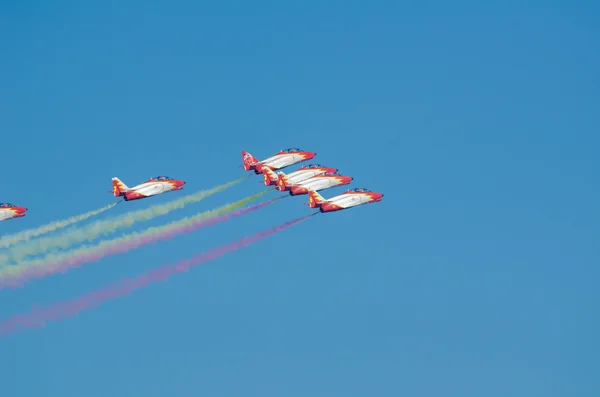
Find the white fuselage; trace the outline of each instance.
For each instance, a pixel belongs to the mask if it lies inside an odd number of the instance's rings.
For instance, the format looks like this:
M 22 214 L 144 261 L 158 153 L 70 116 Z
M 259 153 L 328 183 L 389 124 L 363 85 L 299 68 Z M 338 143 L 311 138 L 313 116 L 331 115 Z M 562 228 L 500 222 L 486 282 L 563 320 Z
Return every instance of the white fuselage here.
M 2 208 L 1 210 L 0 208 L 0 221 L 1 221 L 13 218 L 16 214 L 10 209 L 6 208 Z
M 296 185 L 302 187 L 312 190 L 317 191 L 322 190 L 340 185 L 342 183 L 337 178 L 333 177 L 321 177 L 317 176 L 306 180 Z
M 316 169 L 301 169 L 303 170 L 298 170 L 291 173 L 287 175 L 289 182 L 293 185 L 297 184 L 303 181 L 305 181 L 318 175 L 325 173 L 325 171 Z
M 154 195 L 173 190 L 176 188 L 173 185 L 165 182 L 159 181 L 155 181 L 151 182 L 146 182 L 133 187 L 129 189 L 129 191 L 141 194 L 145 196 L 150 196 Z
M 261 161 L 262 164 L 267 166 L 273 169 L 280 169 L 291 165 L 305 160 L 305 158 L 298 153 L 288 153 L 284 154 L 280 154 L 273 156 Z
M 316 191 L 328 189 L 337 186 L 346 184 L 342 182 L 337 178 L 333 176 L 315 176 L 315 177 L 308 179 L 305 181 L 293 186 L 289 188 L 291 196 L 298 194 L 305 194 L 308 190 L 312 190 Z
M 374 201 L 370 197 L 360 194 L 340 194 L 342 195 L 335 196 L 325 201 L 328 203 L 334 204 L 343 208 L 348 208 L 360 205 L 370 203 L 368 202 Z

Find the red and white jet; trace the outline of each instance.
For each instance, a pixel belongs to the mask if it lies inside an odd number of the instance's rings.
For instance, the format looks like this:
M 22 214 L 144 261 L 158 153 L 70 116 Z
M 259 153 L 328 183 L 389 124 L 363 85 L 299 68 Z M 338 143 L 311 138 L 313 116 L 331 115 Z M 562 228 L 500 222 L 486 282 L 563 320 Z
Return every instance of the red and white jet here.
M 313 177 L 317 175 L 323 174 L 327 172 L 338 172 L 338 168 L 326 167 L 319 164 L 311 164 L 309 165 L 303 166 L 297 170 L 287 175 L 289 182 L 293 184 L 296 184 L 303 181 Z M 265 168 L 263 174 L 264 182 L 265 186 L 276 185 L 278 181 L 278 177 L 275 172 L 268 168 Z
M 318 192 L 312 190 L 308 192 L 309 200 L 308 204 L 310 208 L 319 208 L 321 213 L 338 211 L 365 204 L 373 203 L 381 201 L 384 195 L 380 193 L 371 191 L 364 188 L 355 188 L 347 191 L 342 194 L 325 200 Z
M 186 182 L 165 176 L 159 176 L 157 177 L 151 178 L 145 182 L 131 188 L 124 184 L 119 178 L 115 177 L 112 178 L 113 189 L 112 192 L 115 197 L 123 197 L 125 201 L 141 199 L 160 194 L 172 191 L 182 190 Z
M 252 170 L 257 174 L 262 173 L 264 168 L 268 168 L 272 170 L 277 170 L 304 161 L 312 159 L 316 156 L 316 153 L 307 151 L 297 148 L 289 148 L 291 149 L 282 150 L 277 154 L 264 160 L 260 161 L 246 151 L 242 151 L 243 168 L 247 171 Z
M 10 203 L 0 203 L 0 221 L 23 217 L 27 215 L 26 214 L 27 208 L 16 206 Z
M 317 175 L 298 183 L 292 183 L 284 172 L 278 172 L 278 189 L 281 191 L 289 191 L 292 196 L 296 195 L 307 194 L 311 190 L 316 191 L 349 184 L 353 179 L 352 177 L 340 175 L 338 172 L 328 172 Z

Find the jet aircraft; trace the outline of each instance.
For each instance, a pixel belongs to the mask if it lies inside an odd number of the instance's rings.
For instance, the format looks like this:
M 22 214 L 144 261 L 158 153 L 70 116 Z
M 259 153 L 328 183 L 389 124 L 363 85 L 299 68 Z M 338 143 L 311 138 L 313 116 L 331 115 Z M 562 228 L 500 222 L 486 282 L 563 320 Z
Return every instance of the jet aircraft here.
M 310 178 L 298 183 L 292 183 L 284 172 L 278 172 L 278 189 L 281 191 L 289 191 L 292 196 L 296 195 L 307 194 L 311 190 L 317 191 L 348 184 L 354 179 L 349 176 L 345 176 L 341 175 L 337 172 L 327 172 Z
M 271 157 L 260 161 L 246 151 L 242 151 L 243 168 L 247 171 L 252 170 L 257 174 L 261 174 L 264 168 L 268 168 L 272 170 L 277 170 L 304 161 L 312 159 L 316 156 L 316 153 L 307 151 L 297 148 L 291 148 L 289 149 L 283 150 Z
M 10 203 L 0 203 L 0 221 L 23 217 L 27 215 L 26 214 L 27 208 L 16 206 Z
M 309 165 L 303 166 L 297 170 L 287 175 L 290 183 L 295 184 L 303 181 L 313 177 L 317 175 L 323 174 L 327 172 L 337 172 L 338 168 L 326 167 L 319 164 L 311 164 Z M 278 181 L 278 177 L 275 172 L 268 168 L 265 168 L 263 173 L 264 181 L 265 186 L 276 185 Z
M 312 190 L 308 192 L 309 200 L 308 204 L 310 208 L 319 208 L 321 213 L 338 211 L 365 204 L 378 202 L 382 200 L 383 194 L 377 192 L 373 192 L 364 188 L 357 188 L 348 190 L 342 194 L 325 200 L 318 192 Z
M 115 177 L 112 178 L 113 190 L 111 191 L 115 197 L 123 197 L 125 201 L 141 199 L 160 194 L 172 191 L 182 190 L 186 182 L 165 176 L 157 176 L 159 177 L 154 177 L 134 187 L 130 188 L 122 182 L 119 178 Z

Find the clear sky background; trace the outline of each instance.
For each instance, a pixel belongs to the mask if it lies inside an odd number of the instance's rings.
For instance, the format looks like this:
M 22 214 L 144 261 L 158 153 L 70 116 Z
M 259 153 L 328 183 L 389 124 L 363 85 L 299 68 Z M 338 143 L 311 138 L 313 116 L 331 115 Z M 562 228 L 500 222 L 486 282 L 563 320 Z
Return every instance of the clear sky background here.
M 384 192 L 384 202 L 315 217 L 266 240 L 82 314 L 0 339 L 0 395 L 14 397 L 311 396 L 511 397 L 598 396 L 600 366 L 598 198 L 600 96 L 599 7 L 595 2 L 423 2 L 418 3 L 317 1 L 289 2 L 108 1 L 84 2 L 59 0 L 3 2 L 0 13 L 0 117 L 3 181 L 0 199 L 30 208 L 27 217 L 0 223 L 0 234 L 10 234 L 106 205 L 115 200 L 108 192 L 113 175 L 132 185 L 159 174 L 187 180 L 186 190 L 120 205 L 97 218 L 116 216 L 240 177 L 241 149 L 262 159 L 290 146 L 318 152 L 315 161 L 355 177 L 352 186 Z M 311 212 L 298 196 L 220 225 L 27 284 L 26 288 L 0 291 L 0 318 L 27 311 L 33 304 L 50 304 L 189 256 Z M 258 175 L 235 187 L 168 215 L 136 226 L 136 231 L 203 211 L 262 190 Z M 336 188 L 321 192 L 327 198 L 346 189 Z

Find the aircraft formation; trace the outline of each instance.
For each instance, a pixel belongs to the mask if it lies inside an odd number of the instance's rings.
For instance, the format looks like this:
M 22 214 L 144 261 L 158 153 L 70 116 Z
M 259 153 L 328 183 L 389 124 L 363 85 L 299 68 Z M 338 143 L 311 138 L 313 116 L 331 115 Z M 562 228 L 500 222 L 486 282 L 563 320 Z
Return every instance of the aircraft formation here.
M 173 274 L 185 272 L 192 267 L 217 258 L 228 252 L 236 251 L 286 229 L 317 214 L 334 212 L 381 201 L 384 195 L 364 188 L 353 188 L 327 199 L 318 192 L 334 187 L 350 185 L 354 178 L 340 173 L 337 168 L 314 163 L 302 166 L 292 172 L 284 172 L 284 168 L 315 158 L 316 153 L 291 147 L 263 160 L 259 160 L 246 151 L 242 151 L 242 168 L 249 173 L 228 182 L 177 197 L 173 200 L 130 211 L 124 216 L 106 217 L 78 227 L 74 225 L 95 216 L 123 202 L 134 201 L 184 189 L 185 181 L 165 176 L 154 177 L 134 186 L 130 187 L 117 177 L 113 177 L 111 194 L 118 200 L 103 207 L 12 234 L 0 236 L 0 289 L 20 287 L 32 280 L 63 273 L 86 264 L 98 262 L 106 257 L 122 254 L 139 248 L 198 230 L 260 209 L 281 199 L 292 196 L 308 196 L 308 208 L 317 210 L 237 240 L 218 246 L 169 266 L 162 266 L 133 278 L 122 279 L 116 288 L 115 283 L 75 298 L 40 308 L 36 306 L 30 313 L 15 315 L 0 322 L 0 337 L 27 328 L 35 327 L 48 321 L 74 316 L 82 310 L 92 308 L 104 301 L 127 295 L 135 290 L 167 279 Z M 156 218 L 223 191 L 251 177 L 252 173 L 262 176 L 256 183 L 264 184 L 267 188 L 230 203 L 169 222 L 145 227 L 130 233 L 124 232 L 112 237 L 108 236 L 122 229 L 131 228 L 137 223 Z M 14 219 L 26 216 L 27 208 L 8 203 L 0 203 L 0 220 Z M 252 204 L 261 197 L 276 191 L 286 194 Z M 89 244 L 99 239 L 98 244 Z
M 327 199 L 317 192 L 330 188 L 350 184 L 353 180 L 352 176 L 341 175 L 336 168 L 313 164 L 306 165 L 293 172 L 287 174 L 279 170 L 313 159 L 317 154 L 297 148 L 289 148 L 263 160 L 259 160 L 247 151 L 242 151 L 242 167 L 247 171 L 253 171 L 258 175 L 262 174 L 265 186 L 274 186 L 281 192 L 288 192 L 292 196 L 308 194 L 310 208 L 317 208 L 321 213 L 338 211 L 366 204 L 380 202 L 384 195 L 365 188 L 358 188 L 350 189 L 341 194 Z M 164 193 L 182 190 L 187 182 L 166 176 L 156 176 L 130 188 L 117 177 L 112 178 L 113 189 L 109 192 L 125 201 L 139 200 Z M 28 209 L 11 203 L 0 203 L 0 221 L 24 217 Z
M 348 185 L 353 181 L 353 177 L 339 174 L 338 168 L 328 167 L 318 164 L 311 164 L 303 166 L 288 175 L 279 170 L 298 163 L 313 159 L 317 153 L 310 152 L 297 148 L 292 148 L 278 152 L 273 156 L 261 161 L 246 151 L 242 151 L 243 168 L 247 171 L 253 171 L 257 174 L 263 174 L 264 186 L 277 185 L 278 190 L 283 192 L 287 191 L 293 196 L 307 194 L 309 198 L 308 204 L 310 208 L 318 208 L 321 213 L 338 211 L 366 204 L 378 202 L 382 200 L 384 194 L 364 188 L 358 188 L 350 189 L 339 195 L 326 199 L 317 192 L 319 191 L 338 186 Z

